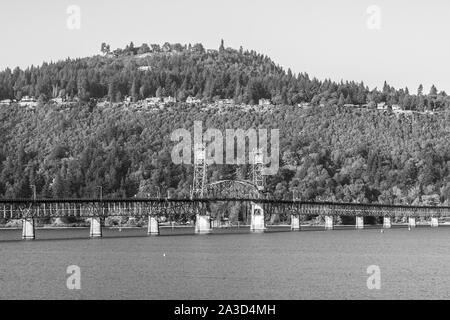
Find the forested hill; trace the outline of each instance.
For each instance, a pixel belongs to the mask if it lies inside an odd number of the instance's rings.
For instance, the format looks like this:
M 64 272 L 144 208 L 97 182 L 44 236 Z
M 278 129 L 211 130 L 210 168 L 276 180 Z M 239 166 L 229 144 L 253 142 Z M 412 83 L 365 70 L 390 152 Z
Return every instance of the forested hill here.
M 92 57 L 48 63 L 23 70 L 17 69 L 0 71 L 0 99 L 20 100 L 25 96 L 38 98 L 38 102 L 27 106 L 29 97 L 18 103 L 0 102 L 0 197 L 27 197 L 31 195 L 30 184 L 36 185 L 39 197 L 90 197 L 95 195 L 96 186 L 103 186 L 104 196 L 130 197 L 145 191 L 155 195 L 155 185 L 164 193 L 170 189 L 172 196 L 188 197 L 192 178 L 192 167 L 173 165 L 170 154 L 174 145 L 169 138 L 172 131 L 178 128 L 192 129 L 195 120 L 203 121 L 203 128 L 232 129 L 264 128 L 280 130 L 281 168 L 277 176 L 267 178 L 267 189 L 279 198 L 291 198 L 293 190 L 305 200 L 316 200 L 428 204 L 445 203 L 450 197 L 449 159 L 450 118 L 450 97 L 433 86 L 427 94 L 421 85 L 415 94 L 406 88 L 397 90 L 385 83 L 382 90 L 370 90 L 363 83 L 320 81 L 302 73 L 296 75 L 284 70 L 267 57 L 256 52 L 225 48 L 223 41 L 218 50 L 205 50 L 201 44 L 191 45 L 170 44 L 135 47 L 132 43 L 125 48 L 111 51 L 108 45 L 102 43 L 102 54 Z M 248 177 L 247 169 L 224 165 L 210 167 L 208 180 Z M 154 97 L 176 97 L 178 102 L 155 104 L 141 100 Z M 382 108 L 396 105 L 395 112 L 376 110 L 380 103 Z M 263 98 L 271 100 L 272 105 L 255 105 Z M 222 99 L 234 99 L 234 103 L 213 103 Z M 187 96 L 195 97 L 195 102 L 185 103 Z M 398 109 L 422 111 L 405 113 Z M 124 102 L 125 95 L 132 98 Z
M 184 101 L 189 96 L 206 101 L 221 99 L 234 99 L 235 103 L 257 104 L 260 98 L 270 99 L 274 105 L 293 105 L 304 102 L 326 106 L 351 104 L 374 108 L 380 103 L 385 103 L 389 106 L 398 105 L 405 110 L 441 110 L 450 108 L 450 98 L 446 93 L 433 86 L 429 91 L 421 86 L 413 92 L 406 88 L 397 90 L 385 83 L 383 88 L 371 90 L 361 82 L 343 82 L 336 83 L 329 80 L 320 81 L 304 73 L 294 74 L 289 70 L 284 70 L 266 56 L 248 50 L 225 48 L 223 40 L 218 50 L 205 50 L 201 44 L 190 45 L 172 44 L 167 43 L 162 46 L 144 44 L 136 48 L 132 42 L 123 49 L 110 50 L 109 45 L 103 43 L 101 47 L 102 55 L 79 59 L 70 59 L 53 63 L 45 63 L 37 68 L 33 66 L 24 70 L 17 68 L 13 70 L 9 69 L 0 72 L 0 99 L 20 99 L 26 95 L 44 102 L 52 98 L 73 99 L 86 102 L 106 97 L 111 102 L 121 101 L 127 95 L 134 101 L 156 96 L 161 97 L 173 96 L 179 101 Z
M 169 188 L 173 197 L 187 197 L 192 180 L 192 166 L 174 166 L 169 155 L 175 143 L 170 141 L 170 133 L 177 128 L 192 129 L 194 120 L 203 121 L 203 128 L 255 128 L 280 129 L 281 168 L 278 175 L 267 179 L 267 188 L 279 198 L 290 198 L 294 190 L 305 200 L 320 200 L 395 203 L 433 204 L 448 202 L 450 195 L 449 163 L 450 159 L 450 113 L 398 115 L 385 111 L 339 107 L 314 107 L 307 109 L 296 106 L 281 106 L 244 108 L 239 106 L 226 108 L 178 103 L 148 110 L 131 109 L 121 104 L 94 106 L 81 103 L 69 105 L 41 104 L 33 111 L 14 104 L 0 109 L 0 130 L 1 160 L 0 195 L 4 197 L 31 197 L 30 184 L 35 184 L 40 197 L 89 197 L 95 195 L 96 186 L 102 185 L 104 196 L 132 197 L 149 186 L 160 186 L 163 193 Z M 210 167 L 208 181 L 230 178 L 242 178 L 247 176 L 246 168 L 222 165 Z M 146 191 L 156 195 L 155 189 Z

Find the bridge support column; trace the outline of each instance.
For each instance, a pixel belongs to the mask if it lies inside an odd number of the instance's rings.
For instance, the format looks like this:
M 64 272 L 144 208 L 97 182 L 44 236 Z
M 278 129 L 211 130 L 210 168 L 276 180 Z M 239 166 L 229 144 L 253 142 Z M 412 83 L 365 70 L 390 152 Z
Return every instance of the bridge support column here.
M 24 220 L 23 218 L 22 231 L 22 239 L 25 240 L 34 240 L 35 238 L 35 226 L 34 219 L 32 218 L 25 218 Z
M 196 215 L 195 228 L 195 233 L 198 234 L 208 234 L 212 232 L 210 216 L 208 215 L 202 215 L 198 214 Z
M 364 220 L 362 216 L 356 216 L 356 229 L 363 229 L 364 227 Z
M 438 227 L 439 225 L 438 218 L 434 217 L 431 217 L 430 226 L 433 227 Z
M 148 235 L 156 236 L 159 235 L 159 224 L 156 217 L 150 216 L 148 218 Z
M 291 230 L 294 231 L 299 231 L 300 229 L 300 219 L 299 215 L 291 215 Z
M 251 208 L 251 220 L 250 231 L 253 232 L 263 232 L 266 230 L 265 223 L 265 219 L 263 207 L 261 205 L 254 203 L 252 203 Z
M 389 217 L 384 217 L 383 220 L 383 228 L 386 228 L 387 229 L 392 227 L 391 222 L 391 218 Z
M 325 230 L 332 230 L 334 229 L 333 220 L 333 216 L 325 216 Z
M 90 218 L 90 237 L 93 238 L 97 238 L 102 237 L 102 233 L 101 218 L 99 217 L 92 217 L 94 218 Z
M 408 226 L 411 228 L 415 228 L 416 226 L 416 221 L 414 217 L 409 217 L 408 220 Z

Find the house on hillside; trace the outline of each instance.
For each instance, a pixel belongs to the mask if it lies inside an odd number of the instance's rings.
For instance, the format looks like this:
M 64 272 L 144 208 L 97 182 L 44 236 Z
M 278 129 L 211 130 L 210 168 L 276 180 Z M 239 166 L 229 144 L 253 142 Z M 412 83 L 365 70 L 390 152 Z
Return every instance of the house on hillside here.
M 190 96 L 186 99 L 186 103 L 191 104 L 196 104 L 201 103 L 201 100 L 199 99 L 197 99 L 191 96 Z
M 402 109 L 400 105 L 396 104 L 392 105 L 392 110 L 395 112 L 401 111 Z
M 386 110 L 388 109 L 388 105 L 384 102 L 381 102 L 377 104 L 377 109 L 380 110 Z
M 143 72 L 147 71 L 151 71 L 152 67 L 151 69 L 151 66 L 140 66 L 138 69 L 138 70 Z
M 234 104 L 234 100 L 232 99 L 221 99 L 217 101 L 219 103 L 217 104 L 223 105 L 227 105 Z
M 64 99 L 59 97 L 58 98 L 54 98 L 50 100 L 52 102 L 58 104 L 62 104 L 64 101 Z
M 168 96 L 170 97 L 164 97 L 163 102 L 166 103 L 174 103 L 176 102 L 176 98 L 174 97 Z
M 271 104 L 271 100 L 269 99 L 260 99 L 259 101 L 259 105 L 262 106 L 266 106 Z
M 298 106 L 298 107 L 302 108 L 306 108 L 304 109 L 311 107 L 311 104 L 307 102 L 301 102 L 303 103 L 299 103 Z
M 145 100 L 148 104 L 155 105 L 159 103 L 160 101 L 161 103 L 161 98 L 157 97 L 148 97 L 150 98 L 146 98 Z
M 7 106 L 11 104 L 12 102 L 12 100 L 10 99 L 5 99 L 0 101 L 0 105 L 5 106 Z
M 29 106 L 32 107 L 36 106 L 37 104 L 36 100 L 34 98 L 27 96 L 25 96 L 19 101 L 19 105 L 23 107 Z

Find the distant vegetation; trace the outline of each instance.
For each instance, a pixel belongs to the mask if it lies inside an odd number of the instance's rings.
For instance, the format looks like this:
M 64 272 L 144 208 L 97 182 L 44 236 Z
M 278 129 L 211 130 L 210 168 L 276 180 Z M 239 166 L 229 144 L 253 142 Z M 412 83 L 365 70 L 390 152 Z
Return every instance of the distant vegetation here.
M 306 74 L 293 75 L 274 64 L 270 59 L 254 52 L 221 48 L 214 51 L 205 51 L 202 46 L 165 45 L 161 48 L 151 46 L 136 48 L 132 45 L 123 50 L 110 51 L 107 44 L 102 44 L 103 56 L 57 62 L 23 70 L 7 70 L 0 73 L 0 97 L 18 99 L 25 95 L 40 97 L 37 107 L 32 109 L 15 104 L 0 107 L 0 197 L 31 197 L 30 184 L 36 184 L 39 197 L 91 197 L 97 195 L 97 186 L 103 186 L 103 196 L 131 197 L 135 195 L 156 196 L 158 187 L 163 196 L 169 190 L 173 197 L 188 197 L 192 179 L 192 167 L 173 165 L 170 154 L 174 143 L 170 141 L 170 133 L 177 128 L 192 129 L 194 121 L 203 121 L 203 128 L 255 128 L 280 129 L 281 167 L 278 175 L 266 178 L 267 189 L 278 199 L 291 199 L 294 192 L 303 200 L 320 200 L 354 202 L 377 202 L 391 204 L 448 204 L 450 197 L 450 123 L 449 98 L 434 87 L 429 94 L 424 94 L 422 87 L 416 95 L 411 95 L 405 90 L 395 90 L 386 84 L 382 91 L 370 91 L 361 83 L 337 83 L 309 78 Z M 138 104 L 119 102 L 128 94 L 134 101 L 153 96 L 175 96 L 182 101 L 189 95 L 206 101 L 229 98 L 243 105 L 219 108 L 217 104 L 202 104 L 170 103 L 160 108 L 131 108 Z M 249 176 L 249 168 L 225 165 L 210 167 L 208 181 L 222 179 L 243 179 Z M 439 115 L 415 114 L 406 115 L 372 109 L 380 102 L 400 104 L 406 109 L 421 110 L 440 110 Z M 58 104 L 45 102 L 51 97 L 78 98 L 78 102 Z M 243 104 L 256 104 L 260 98 L 272 99 L 273 106 L 248 108 Z M 344 104 L 368 104 L 367 108 L 348 108 Z M 106 96 L 111 103 L 100 104 L 95 101 Z M 296 104 L 308 101 L 312 107 L 302 108 Z M 140 71 L 140 66 L 148 66 L 150 70 Z
M 267 189 L 279 199 L 291 199 L 294 191 L 302 200 L 318 200 L 356 202 L 376 202 L 394 204 L 431 204 L 448 203 L 450 196 L 450 145 L 450 113 L 444 112 L 438 116 L 416 114 L 409 116 L 364 109 L 360 110 L 342 107 L 316 107 L 305 109 L 294 106 L 280 106 L 263 112 L 258 105 L 251 111 L 236 107 L 223 111 L 180 103 L 151 111 L 128 111 L 121 105 L 93 108 L 81 102 L 70 106 L 43 105 L 32 111 L 13 105 L 0 109 L 1 142 L 0 193 L 2 197 L 31 197 L 30 184 L 36 184 L 39 197 L 91 197 L 99 195 L 96 186 L 103 186 L 103 196 L 132 197 L 137 194 L 143 196 L 156 196 L 158 187 L 164 196 L 169 188 L 172 197 L 188 197 L 192 178 L 192 166 L 173 165 L 170 154 L 174 143 L 170 141 L 170 134 L 176 128 L 192 129 L 194 120 L 203 121 L 204 128 L 280 128 L 281 168 L 278 175 L 266 178 Z M 209 182 L 221 179 L 244 179 L 249 177 L 249 168 L 226 165 L 211 166 L 208 172 Z

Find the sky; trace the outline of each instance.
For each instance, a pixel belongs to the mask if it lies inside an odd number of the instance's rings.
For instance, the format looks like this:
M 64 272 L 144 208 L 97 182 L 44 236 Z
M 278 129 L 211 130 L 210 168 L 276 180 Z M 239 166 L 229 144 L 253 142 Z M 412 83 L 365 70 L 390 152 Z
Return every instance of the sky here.
M 248 0 L 128 0 L 124 1 L 106 0 L 23 0 L 3 1 L 0 5 L 0 28 L 1 32 L 0 69 L 29 66 L 62 59 L 89 56 L 100 53 L 101 42 L 109 43 L 112 49 L 124 47 L 132 41 L 137 46 L 143 43 L 202 43 L 206 48 L 217 49 L 224 38 L 226 47 L 243 48 L 267 55 L 284 68 L 290 68 L 294 73 L 305 72 L 321 80 L 326 79 L 363 82 L 371 88 L 382 88 L 384 81 L 398 88 L 408 87 L 411 93 L 415 93 L 421 83 L 427 92 L 432 84 L 450 94 L 450 67 L 448 34 L 450 30 L 450 1 L 444 0 Z M 67 10 L 74 6 L 79 9 L 79 17 L 74 10 Z

